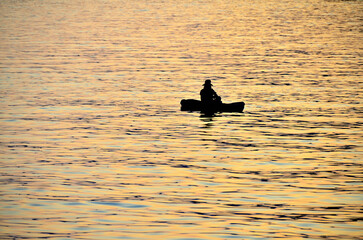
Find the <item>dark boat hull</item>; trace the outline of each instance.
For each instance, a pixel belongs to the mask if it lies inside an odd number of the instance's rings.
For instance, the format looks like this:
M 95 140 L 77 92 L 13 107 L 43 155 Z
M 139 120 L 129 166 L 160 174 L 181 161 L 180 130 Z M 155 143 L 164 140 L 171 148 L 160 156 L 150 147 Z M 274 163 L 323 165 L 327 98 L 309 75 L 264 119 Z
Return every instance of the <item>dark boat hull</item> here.
M 220 104 L 222 105 L 208 106 L 207 107 L 202 105 L 201 101 L 192 99 L 185 99 L 181 100 L 181 110 L 184 111 L 197 111 L 206 112 L 204 111 L 211 112 L 243 112 L 245 104 L 243 103 L 245 102 L 225 103 Z

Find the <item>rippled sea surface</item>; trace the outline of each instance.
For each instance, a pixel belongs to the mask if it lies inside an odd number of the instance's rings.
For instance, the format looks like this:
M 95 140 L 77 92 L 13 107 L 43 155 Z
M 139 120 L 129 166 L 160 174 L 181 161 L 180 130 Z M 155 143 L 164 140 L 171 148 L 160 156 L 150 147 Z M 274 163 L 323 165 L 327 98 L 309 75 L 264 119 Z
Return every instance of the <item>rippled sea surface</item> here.
M 245 239 L 359 239 L 363 236 L 362 159 L 362 34 L 363 1 L 291 0 L 113 0 L 68 1 L 64 0 L 2 0 L 0 4 L 0 100 L 1 154 L 0 239 Z M 224 102 L 245 101 L 245 113 L 222 113 L 212 117 L 203 117 L 199 112 L 180 112 L 180 100 L 184 98 L 199 99 L 199 92 L 205 79 L 211 79 L 215 89 Z

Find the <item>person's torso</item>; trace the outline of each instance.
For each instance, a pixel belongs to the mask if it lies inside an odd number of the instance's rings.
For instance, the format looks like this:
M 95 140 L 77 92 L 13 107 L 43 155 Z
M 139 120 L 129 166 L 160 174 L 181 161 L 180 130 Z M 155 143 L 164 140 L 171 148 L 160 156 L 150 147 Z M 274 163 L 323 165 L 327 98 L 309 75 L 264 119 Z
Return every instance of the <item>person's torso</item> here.
M 213 100 L 214 96 L 216 95 L 215 91 L 211 88 L 207 89 L 209 88 L 203 88 L 201 91 L 200 96 L 201 94 L 201 100 L 204 101 L 209 101 Z

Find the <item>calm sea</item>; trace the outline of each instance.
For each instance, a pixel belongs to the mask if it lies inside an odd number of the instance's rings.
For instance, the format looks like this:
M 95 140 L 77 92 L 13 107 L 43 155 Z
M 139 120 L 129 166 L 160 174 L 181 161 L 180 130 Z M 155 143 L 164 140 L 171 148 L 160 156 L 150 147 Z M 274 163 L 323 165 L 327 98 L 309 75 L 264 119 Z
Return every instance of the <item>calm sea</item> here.
M 1 0 L 0 5 L 0 152 L 1 156 L 0 239 L 153 239 L 187 240 L 211 239 L 359 239 L 363 236 L 362 153 L 362 34 L 363 1 L 303 0 L 91 0 Z M 180 112 L 180 100 L 186 98 L 200 99 L 199 92 L 205 79 L 211 79 L 215 89 L 224 102 L 245 101 L 245 113 L 222 113 L 212 117 L 204 117 L 198 112 Z

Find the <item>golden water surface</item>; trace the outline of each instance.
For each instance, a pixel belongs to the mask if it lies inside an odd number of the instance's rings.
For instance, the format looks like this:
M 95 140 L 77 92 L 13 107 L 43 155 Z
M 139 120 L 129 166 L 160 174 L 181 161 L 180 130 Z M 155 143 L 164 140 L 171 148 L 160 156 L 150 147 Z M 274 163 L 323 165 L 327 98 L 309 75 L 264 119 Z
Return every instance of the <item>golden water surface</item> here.
M 363 1 L 303 0 L 88 0 L 1 0 L 0 5 L 0 150 L 1 156 L 0 239 L 173 239 L 362 239 L 362 229 L 362 107 L 360 100 L 362 85 L 362 37 Z M 203 117 L 197 112 L 181 112 L 179 101 L 184 98 L 199 99 L 199 92 L 205 79 L 211 79 L 215 89 L 224 102 L 245 101 L 245 113 L 222 113 L 212 117 Z

